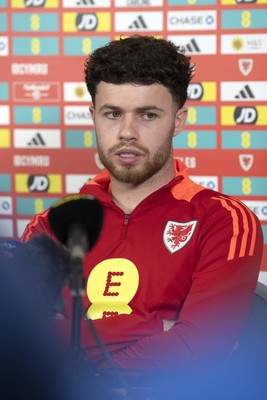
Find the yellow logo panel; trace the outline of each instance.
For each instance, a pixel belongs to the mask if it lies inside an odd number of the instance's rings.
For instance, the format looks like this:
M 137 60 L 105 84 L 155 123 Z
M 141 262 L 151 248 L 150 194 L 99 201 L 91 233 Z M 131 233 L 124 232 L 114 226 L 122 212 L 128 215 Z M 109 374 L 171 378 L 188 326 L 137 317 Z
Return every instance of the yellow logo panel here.
M 257 125 L 261 126 L 267 124 L 267 106 L 242 106 L 238 107 L 234 106 L 221 106 L 221 121 L 222 125 Z
M 124 34 L 120 35 L 116 35 L 114 40 L 116 40 L 125 39 L 129 37 L 131 35 L 127 35 Z M 163 35 L 152 35 L 154 34 L 150 35 L 157 39 L 163 39 Z
M 10 130 L 8 129 L 0 129 L 0 148 L 9 148 L 11 146 L 10 135 Z
M 137 268 L 130 260 L 122 258 L 114 258 L 102 261 L 94 267 L 89 276 L 87 283 L 87 294 L 91 304 L 87 313 L 91 319 L 96 319 L 105 317 L 109 317 L 121 314 L 130 314 L 132 310 L 129 304 L 136 293 L 139 285 L 139 276 Z
M 54 174 L 44 175 L 15 174 L 15 186 L 16 192 L 23 193 L 37 193 L 35 192 L 42 193 L 62 193 L 62 186 L 61 175 Z
M 216 82 L 202 82 L 202 84 L 204 91 L 203 96 L 201 100 L 204 101 L 216 101 L 217 95 L 217 91 Z
M 25 8 L 32 9 L 41 7 L 46 8 L 58 8 L 59 6 L 59 0 L 34 0 L 28 1 L 28 6 L 25 5 L 25 0 L 11 0 L 12 9 L 13 8 Z
M 110 32 L 111 28 L 111 17 L 110 13 L 106 12 L 88 13 L 75 13 L 69 12 L 71 13 L 63 13 L 63 31 L 68 32 L 86 32 L 90 31 L 103 32 Z

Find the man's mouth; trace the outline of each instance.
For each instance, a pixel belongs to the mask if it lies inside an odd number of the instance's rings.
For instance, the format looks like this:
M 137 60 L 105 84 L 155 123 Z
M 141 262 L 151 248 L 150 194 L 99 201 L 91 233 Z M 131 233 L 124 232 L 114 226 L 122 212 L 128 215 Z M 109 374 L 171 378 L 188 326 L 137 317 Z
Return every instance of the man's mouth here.
M 141 156 L 142 155 L 140 151 L 131 149 L 127 150 L 123 149 L 116 151 L 115 155 L 122 163 L 133 164 L 131 163 L 136 163 Z

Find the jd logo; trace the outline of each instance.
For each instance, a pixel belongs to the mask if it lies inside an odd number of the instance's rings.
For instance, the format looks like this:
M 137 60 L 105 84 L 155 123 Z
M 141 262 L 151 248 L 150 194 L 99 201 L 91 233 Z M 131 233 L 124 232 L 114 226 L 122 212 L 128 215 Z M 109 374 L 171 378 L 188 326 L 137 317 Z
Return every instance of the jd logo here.
M 95 30 L 98 24 L 98 19 L 96 15 L 94 14 L 78 14 L 76 18 L 76 26 L 79 32 L 80 31 L 84 31 Z
M 30 192 L 46 192 L 49 188 L 50 182 L 49 184 L 49 179 L 47 175 L 30 175 L 28 179 L 27 185 Z
M 246 3 L 244 4 L 251 3 L 255 3 L 258 1 L 256 0 L 235 0 L 237 4 L 239 4 Z
M 234 119 L 237 125 L 238 124 L 255 124 L 256 120 L 257 122 L 258 114 L 257 109 L 254 107 L 236 107 L 235 111 L 234 112 Z
M 201 83 L 193 83 L 189 85 L 188 90 L 188 100 L 198 100 L 202 98 L 203 94 L 203 87 Z
M 24 0 L 25 6 L 28 7 L 42 7 L 44 4 L 45 6 L 46 0 Z

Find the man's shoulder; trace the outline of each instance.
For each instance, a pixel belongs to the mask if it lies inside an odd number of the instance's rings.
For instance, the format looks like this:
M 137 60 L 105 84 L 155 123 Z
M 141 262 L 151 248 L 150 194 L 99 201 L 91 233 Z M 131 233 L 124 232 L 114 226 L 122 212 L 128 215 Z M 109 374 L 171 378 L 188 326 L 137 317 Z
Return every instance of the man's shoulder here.
M 110 183 L 110 176 L 108 171 L 106 170 L 105 170 L 100 173 L 96 175 L 85 183 L 80 190 L 80 194 L 92 194 L 93 192 L 101 190 L 108 191 L 108 190 Z

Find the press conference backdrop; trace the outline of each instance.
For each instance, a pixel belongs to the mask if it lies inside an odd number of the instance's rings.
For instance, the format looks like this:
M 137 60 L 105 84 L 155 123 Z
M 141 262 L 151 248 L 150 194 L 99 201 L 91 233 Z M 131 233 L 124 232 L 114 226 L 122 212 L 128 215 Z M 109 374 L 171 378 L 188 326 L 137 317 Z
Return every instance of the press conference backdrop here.
M 196 65 L 196 74 L 189 88 L 187 105 L 189 109 L 186 129 L 173 142 L 176 156 L 187 164 L 191 178 L 202 185 L 240 198 L 257 214 L 261 222 L 265 240 L 265 247 L 260 280 L 267 282 L 267 187 L 266 164 L 267 134 L 267 0 L 0 0 L 0 237 L 19 238 L 31 216 L 47 208 L 60 197 L 78 191 L 84 183 L 102 170 L 96 147 L 95 133 L 88 109 L 91 100 L 83 82 L 83 64 L 87 55 L 110 40 L 135 33 L 162 37 L 183 46 Z

